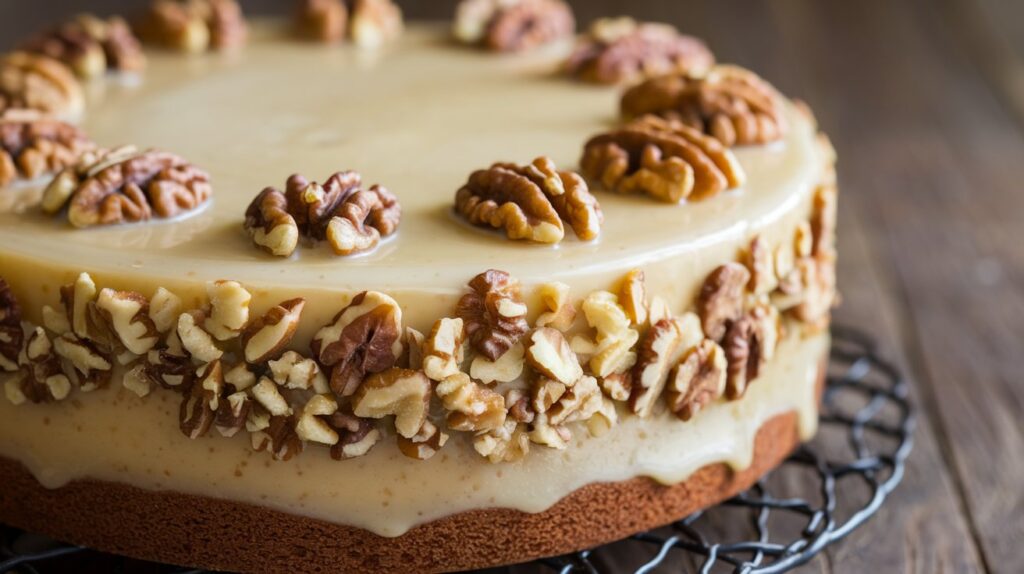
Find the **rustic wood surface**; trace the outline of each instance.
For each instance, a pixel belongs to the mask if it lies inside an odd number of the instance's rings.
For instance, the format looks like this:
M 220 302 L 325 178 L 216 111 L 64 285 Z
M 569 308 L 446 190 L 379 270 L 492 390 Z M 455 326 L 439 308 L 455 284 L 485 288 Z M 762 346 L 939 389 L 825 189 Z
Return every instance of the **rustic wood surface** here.
M 985 572 L 1014 574 L 1024 567 L 1024 433 L 1024 224 L 1024 4 L 1016 0 L 793 0 L 757 3 L 746 1 L 580 0 L 574 3 L 581 21 L 618 13 L 671 22 L 708 40 L 722 61 L 733 61 L 757 70 L 788 94 L 808 100 L 839 151 L 842 194 L 840 284 L 845 299 L 836 320 L 872 331 L 913 379 L 921 413 L 916 445 L 904 482 L 874 520 L 801 570 L 809 572 Z M 0 47 L 8 48 L 27 32 L 60 17 L 88 9 L 99 12 L 137 9 L 140 3 L 127 0 L 52 0 L 42 3 L 0 0 Z M 410 18 L 446 18 L 454 0 L 408 1 L 403 3 Z M 246 1 L 250 12 L 281 12 L 282 0 Z M 629 556 L 616 556 L 612 565 L 629 563 Z M 721 523 L 714 527 L 728 532 L 735 526 Z

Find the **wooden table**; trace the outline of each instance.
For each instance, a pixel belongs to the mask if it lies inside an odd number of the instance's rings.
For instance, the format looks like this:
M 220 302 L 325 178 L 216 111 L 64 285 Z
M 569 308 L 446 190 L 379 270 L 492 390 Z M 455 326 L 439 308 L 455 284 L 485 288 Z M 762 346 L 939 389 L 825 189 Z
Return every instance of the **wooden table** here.
M 874 332 L 914 381 L 921 415 L 916 444 L 903 485 L 870 523 L 805 567 L 806 572 L 987 572 L 1013 574 L 1024 570 L 1024 264 L 1024 2 L 1012 0 L 739 0 L 635 1 L 576 0 L 580 21 L 626 12 L 636 17 L 668 21 L 708 41 L 722 61 L 738 62 L 761 73 L 788 94 L 807 100 L 838 149 L 842 193 L 840 282 L 844 301 L 836 320 Z M 45 3 L 2 0 L 0 7 L 0 46 L 7 47 L 25 32 L 56 18 L 90 8 L 100 12 L 139 5 L 127 0 L 49 0 Z M 454 0 L 405 1 L 409 17 L 443 18 L 450 14 Z M 281 0 L 246 1 L 251 12 L 281 10 Z

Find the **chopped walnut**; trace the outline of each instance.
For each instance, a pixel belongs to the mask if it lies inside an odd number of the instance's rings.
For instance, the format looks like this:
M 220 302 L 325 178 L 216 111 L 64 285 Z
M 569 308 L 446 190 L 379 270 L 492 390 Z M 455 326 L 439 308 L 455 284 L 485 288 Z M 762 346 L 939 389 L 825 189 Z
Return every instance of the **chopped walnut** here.
M 466 373 L 458 373 L 436 384 L 435 391 L 447 412 L 447 424 L 449 428 L 459 431 L 486 431 L 498 428 L 504 424 L 507 413 L 503 396 L 492 390 L 475 382 Z
M 425 336 L 419 331 L 410 327 L 406 327 L 405 331 L 404 350 L 398 366 L 415 370 L 421 370 L 422 368 L 424 355 L 423 351 L 426 340 Z
M 103 387 L 109 382 L 113 365 L 110 358 L 106 355 L 91 342 L 70 333 L 54 338 L 53 345 L 55 352 L 71 366 L 66 373 L 72 381 L 83 391 L 87 392 Z
M 416 434 L 409 438 L 399 435 L 397 439 L 399 450 L 407 457 L 419 460 L 427 460 L 433 457 L 447 442 L 449 436 L 428 420 Z
M 338 411 L 330 416 L 327 421 L 338 434 L 340 440 L 331 447 L 331 457 L 336 460 L 343 460 L 366 455 L 370 450 L 381 438 L 381 434 L 372 421 L 355 416 L 348 407 L 340 407 Z
M 252 387 L 249 390 L 256 402 L 272 417 L 286 417 L 293 414 L 293 410 L 285 397 L 281 394 L 280 389 L 274 381 L 268 378 L 262 378 Z
M 279 356 L 289 345 L 298 327 L 302 312 L 305 305 L 305 298 L 296 298 L 282 303 L 272 308 L 261 317 L 247 325 L 242 332 L 241 339 L 243 351 L 246 361 L 252 364 L 258 364 L 266 362 Z
M 300 439 L 307 442 L 313 442 L 330 446 L 337 444 L 340 435 L 330 426 L 326 419 L 338 411 L 337 401 L 332 396 L 319 394 L 312 397 L 305 405 L 300 413 L 296 427 L 296 432 Z
M 696 38 L 680 34 L 674 27 L 664 24 L 640 23 L 628 18 L 607 18 L 594 21 L 588 32 L 564 65 L 568 73 L 584 81 L 603 84 L 630 83 L 643 78 L 670 73 L 700 73 L 710 68 L 714 63 L 714 57 L 705 44 Z
M 727 263 L 716 268 L 706 279 L 701 288 L 697 306 L 697 311 L 701 319 L 704 332 L 707 337 L 717 342 L 722 341 L 730 324 L 739 319 L 743 311 L 745 287 L 750 279 L 750 272 L 740 263 Z
M 210 283 L 207 288 L 210 305 L 210 311 L 202 324 L 204 329 L 219 341 L 227 341 L 238 337 L 249 323 L 249 307 L 253 296 L 242 285 L 235 281 L 221 281 Z
M 358 46 L 368 48 L 375 48 L 398 38 L 404 29 L 402 12 L 399 6 L 390 0 L 354 0 L 351 10 L 350 28 L 349 32 L 354 43 Z
M 474 379 L 486 384 L 513 382 L 521 376 L 526 365 L 524 345 L 520 342 L 514 345 L 505 353 L 495 361 L 491 361 L 483 356 L 475 356 L 470 365 L 470 376 Z
M 750 273 L 750 278 L 747 284 L 747 289 L 755 295 L 764 295 L 770 293 L 777 285 L 774 258 L 766 240 L 758 234 L 751 241 L 749 245 L 742 254 L 742 261 Z
M 532 397 L 521 389 L 511 389 L 505 393 L 505 402 L 508 411 L 507 418 L 523 423 L 529 423 L 533 421 L 536 414 L 533 406 Z
M 782 97 L 772 86 L 752 72 L 736 66 L 718 65 L 705 74 L 697 76 L 671 75 L 650 79 L 630 89 L 624 94 L 621 105 L 624 116 L 631 117 L 654 114 L 682 122 L 689 126 L 712 136 L 727 146 L 768 143 L 779 139 L 785 134 L 786 124 L 782 109 Z
M 179 315 L 177 327 L 177 334 L 183 348 L 195 360 L 201 363 L 208 363 L 219 359 L 223 356 L 223 352 L 217 345 L 212 335 L 203 328 L 207 316 L 201 311 L 195 310 Z
M 76 162 L 81 155 L 96 146 L 75 126 L 58 120 L 47 118 L 38 112 L 18 110 L 0 113 L 0 187 L 6 186 L 18 179 L 28 180 L 55 173 Z
M 622 373 L 632 368 L 636 361 L 636 355 L 633 349 L 639 338 L 639 333 L 632 327 L 632 323 L 624 308 L 619 303 L 616 295 L 604 291 L 597 291 L 589 295 L 582 304 L 582 309 L 589 325 L 596 332 L 593 340 L 579 335 L 572 340 L 572 348 L 577 354 L 587 357 L 591 374 L 602 379 L 616 373 Z
M 145 58 L 138 40 L 122 17 L 113 17 L 107 20 L 89 15 L 81 15 L 59 26 L 50 29 L 29 40 L 23 47 L 26 51 L 38 53 L 61 61 L 82 78 L 93 78 L 110 70 L 123 71 L 140 71 L 145 65 Z
M 348 18 L 348 8 L 343 0 L 301 0 L 298 4 L 296 23 L 297 32 L 301 37 L 326 43 L 334 43 L 342 41 L 345 37 Z
M 618 412 L 614 402 L 606 398 L 602 397 L 600 407 L 586 420 L 586 424 L 589 434 L 594 437 L 600 437 L 605 435 L 618 423 Z
M 652 324 L 656 323 L 662 319 L 671 318 L 673 314 L 669 305 L 665 299 L 659 296 L 654 296 L 651 300 L 648 307 L 648 322 Z
M 164 345 L 147 353 L 144 365 L 144 373 L 149 380 L 164 388 L 181 392 L 187 392 L 192 386 L 195 374 L 190 358 L 181 344 L 176 331 L 171 331 L 168 335 Z
M 125 371 L 122 377 L 122 386 L 136 395 L 141 398 L 148 396 L 152 389 L 152 382 L 146 374 L 145 369 L 145 364 L 138 364 Z
M 632 371 L 628 371 L 620 373 L 613 373 L 605 377 L 600 380 L 600 385 L 602 389 L 608 397 L 615 401 L 624 402 L 628 400 L 632 391 Z
M 836 251 L 837 204 L 838 198 L 837 187 L 833 184 L 817 186 L 813 201 L 813 209 L 810 223 L 812 234 L 812 243 L 811 254 L 820 257 L 835 257 Z
M 214 421 L 214 426 L 220 435 L 231 438 L 246 428 L 250 414 L 255 407 L 253 400 L 247 392 L 237 390 L 232 393 L 229 388 L 225 392 L 226 396 L 220 402 Z M 224 379 L 227 383 L 227 375 Z
M 150 303 L 143 295 L 133 292 L 102 289 L 95 303 L 96 307 L 124 348 L 136 355 L 144 355 L 154 348 L 159 340 L 159 332 L 149 314 Z
M 830 311 L 837 298 L 836 287 L 835 262 L 830 256 L 819 256 L 800 259 L 796 271 L 799 278 L 800 288 L 797 301 L 792 310 L 793 315 L 799 320 L 810 326 L 812 330 L 827 328 Z
M 542 285 L 539 289 L 539 295 L 546 310 L 537 319 L 535 324 L 539 327 L 550 327 L 565 332 L 571 328 L 577 315 L 577 310 L 569 298 L 569 286 L 560 282 L 553 282 Z
M 714 196 L 723 191 L 741 186 L 746 178 L 743 169 L 731 151 L 714 139 L 678 122 L 670 122 L 648 115 L 618 129 L 595 136 L 586 143 L 581 163 L 582 171 L 591 180 L 599 182 L 608 189 L 623 193 L 642 192 L 660 201 L 674 203 L 687 199 L 699 200 Z
M 18 357 L 24 341 L 24 331 L 22 325 L 22 312 L 19 304 L 10 287 L 4 279 L 0 276 L 0 371 L 13 372 L 18 370 Z
M 255 245 L 276 256 L 287 257 L 293 254 L 298 245 L 300 231 L 293 216 L 289 213 L 286 196 L 278 190 L 272 187 L 266 189 L 252 201 L 246 212 L 244 227 L 251 237 Z
M 355 416 L 380 419 L 389 416 L 395 416 L 395 427 L 399 435 L 410 439 L 417 435 L 423 427 L 428 412 L 431 393 L 431 382 L 422 372 L 396 368 L 392 368 L 385 371 L 374 374 L 367 378 L 352 397 L 352 409 Z
M 569 224 L 581 240 L 592 240 L 598 236 L 604 216 L 596 199 L 589 191 L 584 180 L 572 171 L 557 171 L 551 159 L 541 157 L 525 167 L 506 163 L 496 163 L 488 169 L 475 171 L 464 186 L 457 191 L 455 202 L 456 210 L 472 224 L 504 230 L 510 240 L 524 239 L 539 243 L 558 243 L 564 236 L 563 220 Z
M 652 414 L 657 400 L 664 389 L 672 369 L 687 350 L 697 345 L 703 338 L 700 321 L 696 315 L 689 313 L 678 318 L 661 320 L 650 328 L 638 346 L 638 359 L 634 369 L 632 392 L 630 398 L 630 407 L 638 416 L 647 417 Z
M 172 154 L 153 150 L 139 153 L 125 148 L 95 154 L 86 154 L 77 164 L 62 171 L 45 190 L 42 205 L 47 213 L 56 214 L 66 205 L 68 209 L 68 220 L 76 228 L 144 221 L 154 217 L 169 218 L 198 208 L 210 199 L 212 192 L 208 175 L 182 158 Z
M 429 378 L 435 381 L 440 381 L 459 372 L 464 356 L 464 336 L 463 319 L 442 318 L 436 322 L 430 334 L 423 345 L 422 369 Z
M 759 305 L 746 313 L 736 321 L 730 325 L 722 345 L 727 363 L 727 381 L 725 394 L 731 401 L 742 397 L 750 383 L 758 377 L 762 366 L 773 357 L 779 336 L 779 315 L 773 306 Z
M 312 352 L 321 365 L 330 368 L 330 387 L 339 396 L 351 396 L 360 385 L 366 375 L 385 371 L 394 366 L 403 353 L 402 337 L 401 310 L 397 303 L 390 297 L 381 293 L 370 291 L 358 294 L 334 319 L 332 323 L 322 328 L 315 336 L 312 343 Z
M 252 448 L 257 451 L 268 451 L 275 460 L 282 461 L 287 461 L 304 450 L 303 443 L 295 430 L 297 421 L 294 416 L 271 416 L 265 429 L 251 433 Z
M 688 350 L 669 375 L 666 398 L 670 410 L 683 420 L 688 421 L 707 405 L 724 394 L 726 386 L 726 360 L 724 351 L 716 342 L 704 338 L 700 343 Z
M 509 274 L 503 271 L 491 269 L 474 277 L 468 284 L 472 291 L 464 295 L 458 302 L 457 313 L 464 322 L 467 335 L 475 350 L 491 361 L 496 361 L 518 342 L 529 328 L 526 319 L 527 308 L 521 299 L 518 282 L 511 278 Z
M 587 421 L 602 408 L 602 403 L 604 396 L 595 377 L 585 376 L 572 386 L 567 388 L 565 393 L 543 413 L 537 413 L 545 415 L 549 424 L 562 425 L 579 421 Z
M 334 212 L 326 230 L 326 238 L 336 254 L 344 256 L 367 251 L 377 246 L 382 238 L 393 234 L 397 229 L 399 223 L 401 211 L 397 198 L 387 190 L 374 184 L 369 190 L 357 190 L 346 197 Z
M 10 109 L 26 109 L 37 110 L 46 114 L 61 116 L 78 116 L 84 109 L 84 96 L 80 85 L 73 73 L 60 62 L 46 56 L 24 52 L 10 52 L 0 57 L 0 113 Z
M 621 283 L 619 301 L 634 325 L 642 325 L 647 321 L 648 309 L 645 276 L 642 270 L 634 269 L 625 276 Z
M 545 377 L 558 382 L 568 387 L 572 387 L 584 374 L 578 358 L 560 331 L 550 328 L 541 327 L 535 330 L 528 338 L 526 353 L 526 359 L 533 369 Z
M 223 367 L 220 361 L 215 361 L 208 364 L 198 376 L 196 382 L 189 393 L 183 396 L 179 413 L 180 428 L 183 434 L 189 438 L 194 440 L 205 435 L 213 424 L 223 399 L 224 383 Z
M 455 18 L 454 35 L 459 41 L 469 44 L 481 44 L 494 51 L 511 52 L 525 51 L 572 36 L 575 28 L 575 19 L 570 6 L 562 0 L 463 0 L 458 6 Z
M 474 449 L 482 456 L 486 457 L 492 463 L 521 461 L 529 452 L 530 439 L 527 425 L 517 421 L 509 417 L 502 426 L 476 435 L 473 440 Z
M 202 52 L 212 49 L 220 50 L 237 48 L 245 43 L 247 38 L 247 26 L 240 5 L 234 0 L 190 0 L 186 2 L 175 0 L 157 0 L 152 3 L 143 28 L 143 38 L 167 48 L 187 52 Z
M 54 346 L 44 329 L 37 327 L 29 335 L 25 343 L 24 350 L 19 359 L 23 371 L 18 388 L 19 394 L 27 400 L 36 403 L 59 401 L 67 398 L 71 390 L 71 381 L 62 369 L 60 359 L 55 352 Z
M 181 313 L 182 307 L 182 300 L 178 296 L 160 286 L 154 294 L 150 301 L 149 312 L 150 318 L 159 333 L 164 334 L 176 328 L 178 319 Z
M 326 377 L 313 359 L 306 358 L 294 351 L 287 351 L 278 360 L 270 360 L 267 364 L 274 382 L 281 386 L 291 389 L 312 390 L 320 394 L 326 394 L 331 390 Z

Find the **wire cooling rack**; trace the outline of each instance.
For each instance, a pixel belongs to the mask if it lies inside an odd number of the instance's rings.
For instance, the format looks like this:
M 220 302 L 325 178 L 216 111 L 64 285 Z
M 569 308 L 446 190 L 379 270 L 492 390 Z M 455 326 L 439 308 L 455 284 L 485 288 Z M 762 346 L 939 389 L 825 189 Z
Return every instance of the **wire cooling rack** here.
M 906 459 L 912 449 L 915 418 L 906 380 L 895 366 L 879 355 L 873 338 L 853 329 L 834 326 L 830 363 L 817 438 L 791 455 L 786 462 L 745 492 L 713 508 L 695 514 L 666 527 L 635 535 L 619 542 L 565 556 L 492 571 L 488 574 L 537 572 L 567 574 L 683 572 L 763 574 L 784 572 L 804 563 L 866 522 L 882 505 L 903 476 Z M 55 542 L 36 535 L 0 526 L 0 574 L 48 574 L 62 572 L 91 572 L 165 574 L 202 574 L 206 571 L 146 563 Z

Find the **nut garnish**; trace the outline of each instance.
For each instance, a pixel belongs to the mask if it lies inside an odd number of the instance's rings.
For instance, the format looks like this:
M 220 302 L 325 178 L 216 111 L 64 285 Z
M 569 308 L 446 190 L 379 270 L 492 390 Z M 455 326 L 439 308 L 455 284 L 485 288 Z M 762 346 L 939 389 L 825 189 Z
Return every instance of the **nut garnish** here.
M 304 446 L 295 429 L 297 421 L 294 416 L 271 416 L 265 429 L 251 433 L 252 448 L 257 451 L 268 451 L 275 460 L 286 461 L 303 451 Z
M 403 351 L 402 339 L 401 310 L 394 299 L 381 293 L 370 291 L 360 293 L 334 319 L 332 323 L 322 328 L 315 336 L 312 343 L 313 354 L 324 367 L 330 368 L 330 387 L 339 396 L 351 396 L 360 385 L 366 375 L 381 372 L 391 368 L 401 356 Z
M 810 225 L 812 233 L 812 244 L 811 253 L 816 256 L 830 257 L 834 258 L 836 253 L 836 239 L 838 190 L 835 184 L 819 185 L 815 192 Z
M 128 147 L 94 154 L 85 154 L 79 162 L 61 172 L 45 190 L 42 205 L 45 212 L 55 214 L 67 204 L 69 223 L 78 228 L 144 221 L 154 218 L 169 218 L 196 209 L 210 199 L 212 192 L 208 175 L 182 158 L 173 154 L 153 150 L 139 153 Z
M 178 296 L 164 288 L 160 286 L 154 294 L 150 301 L 150 305 L 149 310 L 150 318 L 159 333 L 167 333 L 176 327 L 178 319 L 182 309 L 182 301 Z
M 402 356 L 400 357 L 398 366 L 415 370 L 421 370 L 424 356 L 424 347 L 426 340 L 425 336 L 419 331 L 410 327 L 405 327 L 404 350 Z
M 183 396 L 179 414 L 180 430 L 189 438 L 193 440 L 205 435 L 212 425 L 220 408 L 223 394 L 225 389 L 224 382 L 223 367 L 220 361 L 215 361 L 208 364 L 198 375 L 196 383 L 192 387 L 190 393 Z
M 468 375 L 460 372 L 438 383 L 434 389 L 448 413 L 446 422 L 449 428 L 459 431 L 487 431 L 495 429 L 504 424 L 507 413 L 503 396 L 492 390 L 473 381 Z
M 777 287 L 777 282 L 774 258 L 766 240 L 759 235 L 754 237 L 742 255 L 742 261 L 750 273 L 750 277 L 747 287 L 750 292 L 756 295 L 764 295 L 769 293 Z
M 66 374 L 62 370 L 60 361 L 54 350 L 54 347 L 45 330 L 37 326 L 34 331 L 29 334 L 19 361 L 23 370 L 18 389 L 21 396 L 34 403 L 38 403 L 63 400 L 71 393 L 71 382 Z
M 71 333 L 67 333 L 54 339 L 53 346 L 57 354 L 69 364 L 71 368 L 66 370 L 68 377 L 83 391 L 88 392 L 104 386 L 109 382 L 113 365 L 110 358 L 88 340 L 82 339 Z
M 442 318 L 435 323 L 430 334 L 426 339 L 423 348 L 422 369 L 429 378 L 435 381 L 440 381 L 459 372 L 464 356 L 464 331 L 462 319 Z
M 326 43 L 335 43 L 344 40 L 348 18 L 348 10 L 343 0 L 301 0 L 298 4 L 297 16 L 296 20 L 298 33 L 302 37 Z
M 752 72 L 737 66 L 719 65 L 700 76 L 668 75 L 648 80 L 630 89 L 624 94 L 621 104 L 623 115 L 635 118 L 649 113 L 680 121 L 691 127 L 714 137 L 726 146 L 770 143 L 779 139 L 785 134 L 786 124 L 782 109 L 782 97 L 772 86 Z
M 29 40 L 23 47 L 26 51 L 39 53 L 63 62 L 80 77 L 91 78 L 101 75 L 108 70 L 138 72 L 145 67 L 145 59 L 139 42 L 124 19 L 117 17 L 112 17 L 106 20 L 90 15 L 81 15 L 59 26 L 50 29 Z
M 800 259 L 797 264 L 796 273 L 799 283 L 799 289 L 797 302 L 792 310 L 793 315 L 799 320 L 807 324 L 812 331 L 827 326 L 830 310 L 836 300 L 836 287 L 835 264 L 834 260 L 827 256 L 817 256 Z
M 220 280 L 207 285 L 207 290 L 210 303 L 210 311 L 203 323 L 204 329 L 219 341 L 225 341 L 236 338 L 242 333 L 249 321 L 249 306 L 251 302 L 252 296 L 242 285 L 235 281 Z
M 219 359 L 223 356 L 223 352 L 217 345 L 213 337 L 203 326 L 206 321 L 206 314 L 198 310 L 194 310 L 179 315 L 177 327 L 177 335 L 184 350 L 195 360 L 201 363 L 208 363 Z
M 190 0 L 186 2 L 175 0 L 156 0 L 152 4 L 143 27 L 143 38 L 167 48 L 187 52 L 203 52 L 209 49 L 219 50 L 236 48 L 244 44 L 247 38 L 247 26 L 240 5 L 234 0 Z
M 726 389 L 726 360 L 724 351 L 716 342 L 704 338 L 700 343 L 688 350 L 669 375 L 666 393 L 666 401 L 671 411 L 684 421 L 689 420 L 711 402 L 721 397 Z
M 587 34 L 564 65 L 568 73 L 585 81 L 604 84 L 628 83 L 647 77 L 670 73 L 700 73 L 710 68 L 714 63 L 714 57 L 705 44 L 696 38 L 680 34 L 674 27 L 663 24 L 637 22 L 630 18 L 604 18 L 593 23 Z
M 472 291 L 464 295 L 458 302 L 457 313 L 464 322 L 467 335 L 475 350 L 492 361 L 496 361 L 518 342 L 529 328 L 526 319 L 527 308 L 521 299 L 518 282 L 512 279 L 507 272 L 491 269 L 474 277 L 468 284 Z
M 575 21 L 571 8 L 562 0 L 463 0 L 457 8 L 454 27 L 454 35 L 460 41 L 469 44 L 481 44 L 494 51 L 515 52 L 528 50 L 571 36 L 575 28 Z
M 350 33 L 353 42 L 358 46 L 368 48 L 375 48 L 398 38 L 404 29 L 402 12 L 399 6 L 390 0 L 354 0 L 351 10 Z
M 0 277 L 0 371 L 13 372 L 18 370 L 18 357 L 24 341 L 24 331 L 21 323 L 22 313 L 20 306 L 10 287 L 2 277 Z
M 339 439 L 339 434 L 330 426 L 325 418 L 335 414 L 338 410 L 338 405 L 336 399 L 329 395 L 314 395 L 305 405 L 301 411 L 296 426 L 296 433 L 302 441 L 313 442 L 330 446 L 336 444 Z
M 527 361 L 537 372 L 550 379 L 558 382 L 568 387 L 572 387 L 584 374 L 578 358 L 560 331 L 552 328 L 541 327 L 533 331 L 527 343 L 526 356 Z
M 220 435 L 226 437 L 231 437 L 246 428 L 250 413 L 255 407 L 253 400 L 247 392 L 238 390 L 232 391 L 229 383 L 225 388 L 224 394 L 227 395 L 220 402 L 214 421 L 214 426 Z M 225 381 L 227 384 L 227 378 L 225 374 Z
M 773 357 L 779 335 L 778 312 L 771 306 L 759 305 L 747 312 L 730 326 L 722 345 L 727 363 L 727 381 L 725 394 L 731 401 L 742 397 L 750 383 L 757 378 L 764 363 Z
M 145 360 L 144 373 L 149 380 L 166 389 L 187 392 L 192 386 L 195 374 L 194 368 L 189 357 L 181 343 L 176 330 L 170 332 L 164 345 L 147 353 Z
M 291 389 L 312 390 L 319 394 L 325 394 L 331 391 L 326 377 L 313 359 L 307 358 L 294 351 L 286 351 L 278 360 L 271 360 L 266 364 L 274 381 L 281 386 Z
M 715 269 L 706 279 L 702 286 L 697 305 L 697 310 L 707 337 L 717 342 L 722 341 L 730 324 L 739 319 L 743 312 L 744 290 L 750 278 L 750 272 L 740 263 L 727 263 Z
M 407 457 L 419 460 L 427 460 L 434 456 L 448 441 L 449 436 L 443 432 L 433 423 L 427 420 L 419 431 L 412 437 L 407 438 L 400 435 L 397 438 L 398 449 Z
M 159 342 L 159 333 L 149 314 L 150 302 L 140 293 L 108 289 L 102 289 L 95 303 L 96 307 L 124 348 L 136 355 L 145 355 Z
M 634 325 L 642 325 L 647 321 L 648 313 L 648 306 L 644 271 L 637 269 L 633 269 L 621 281 L 619 302 L 631 320 Z
M 480 355 L 474 357 L 470 365 L 470 377 L 485 384 L 491 384 L 500 382 L 505 383 L 514 381 L 522 375 L 526 363 L 525 358 L 525 351 L 522 341 L 514 345 L 495 361 L 491 361 L 485 357 Z
M 530 439 L 526 425 L 509 417 L 502 426 L 495 429 L 478 434 L 473 441 L 474 449 L 482 456 L 486 457 L 491 463 L 514 462 L 523 459 L 528 454 Z
M 638 358 L 634 370 L 632 392 L 630 398 L 630 407 L 638 416 L 647 417 L 652 413 L 657 400 L 662 393 L 668 380 L 670 372 L 677 363 L 684 352 L 698 344 L 703 338 L 699 318 L 691 312 L 678 318 L 661 320 L 650 328 L 640 343 L 637 350 Z
M 378 419 L 390 416 L 395 416 L 395 428 L 400 436 L 411 439 L 421 431 L 426 420 L 431 393 L 431 383 L 424 373 L 406 369 L 393 368 L 369 376 L 352 396 L 352 409 L 355 416 Z
M 251 237 L 255 245 L 276 256 L 287 257 L 294 253 L 298 245 L 300 231 L 295 220 L 288 210 L 288 204 L 285 194 L 272 187 L 264 190 L 260 195 L 255 198 L 246 211 L 244 227 Z
M 624 308 L 618 302 L 618 297 L 606 291 L 599 291 L 590 294 L 583 302 L 582 309 L 589 325 L 596 332 L 592 339 L 581 336 L 575 337 L 572 341 L 572 348 L 578 354 L 588 359 L 591 374 L 602 379 L 616 373 L 622 373 L 632 368 L 636 361 L 636 353 L 632 350 L 639 338 L 639 333 L 632 327 L 632 323 Z
M 743 170 L 731 151 L 713 138 L 678 122 L 665 121 L 653 116 L 646 116 L 616 130 L 595 136 L 585 144 L 581 165 L 584 175 L 609 189 L 622 193 L 642 192 L 667 203 L 676 203 L 684 199 L 705 199 L 726 190 L 741 186 L 745 178 Z
M 81 113 L 84 107 L 84 98 L 81 87 L 71 71 L 58 61 L 42 55 L 25 52 L 11 52 L 0 56 L 0 113 L 10 109 L 30 109 L 58 116 L 75 116 Z
M 46 118 L 36 111 L 18 111 L 0 112 L 0 189 L 19 179 L 32 179 L 57 172 L 76 162 L 81 154 L 94 148 L 94 144 L 75 126 L 58 120 Z
M 546 310 L 537 319 L 535 323 L 538 327 L 551 327 L 564 332 L 571 328 L 577 315 L 577 310 L 569 298 L 570 287 L 562 282 L 552 282 L 541 286 L 538 293 Z
M 506 163 L 496 163 L 488 169 L 475 171 L 464 186 L 457 191 L 455 202 L 456 210 L 472 224 L 504 229 L 509 240 L 523 239 L 541 243 L 557 243 L 565 236 L 563 221 L 567 222 L 581 240 L 592 240 L 598 236 L 603 218 L 598 202 L 590 193 L 584 180 L 572 171 L 558 171 L 549 158 L 541 157 L 524 166 Z
M 250 323 L 242 332 L 241 339 L 244 355 L 247 362 L 254 364 L 264 363 L 280 355 L 287 347 L 291 341 L 298 327 L 305 304 L 305 299 L 297 298 L 283 302 L 267 311 L 263 316 Z
M 355 416 L 347 406 L 341 406 L 338 411 L 333 414 L 328 418 L 328 422 L 339 435 L 339 440 L 331 448 L 331 457 L 336 460 L 343 460 L 365 455 L 381 438 L 380 432 L 375 426 L 373 421 Z

